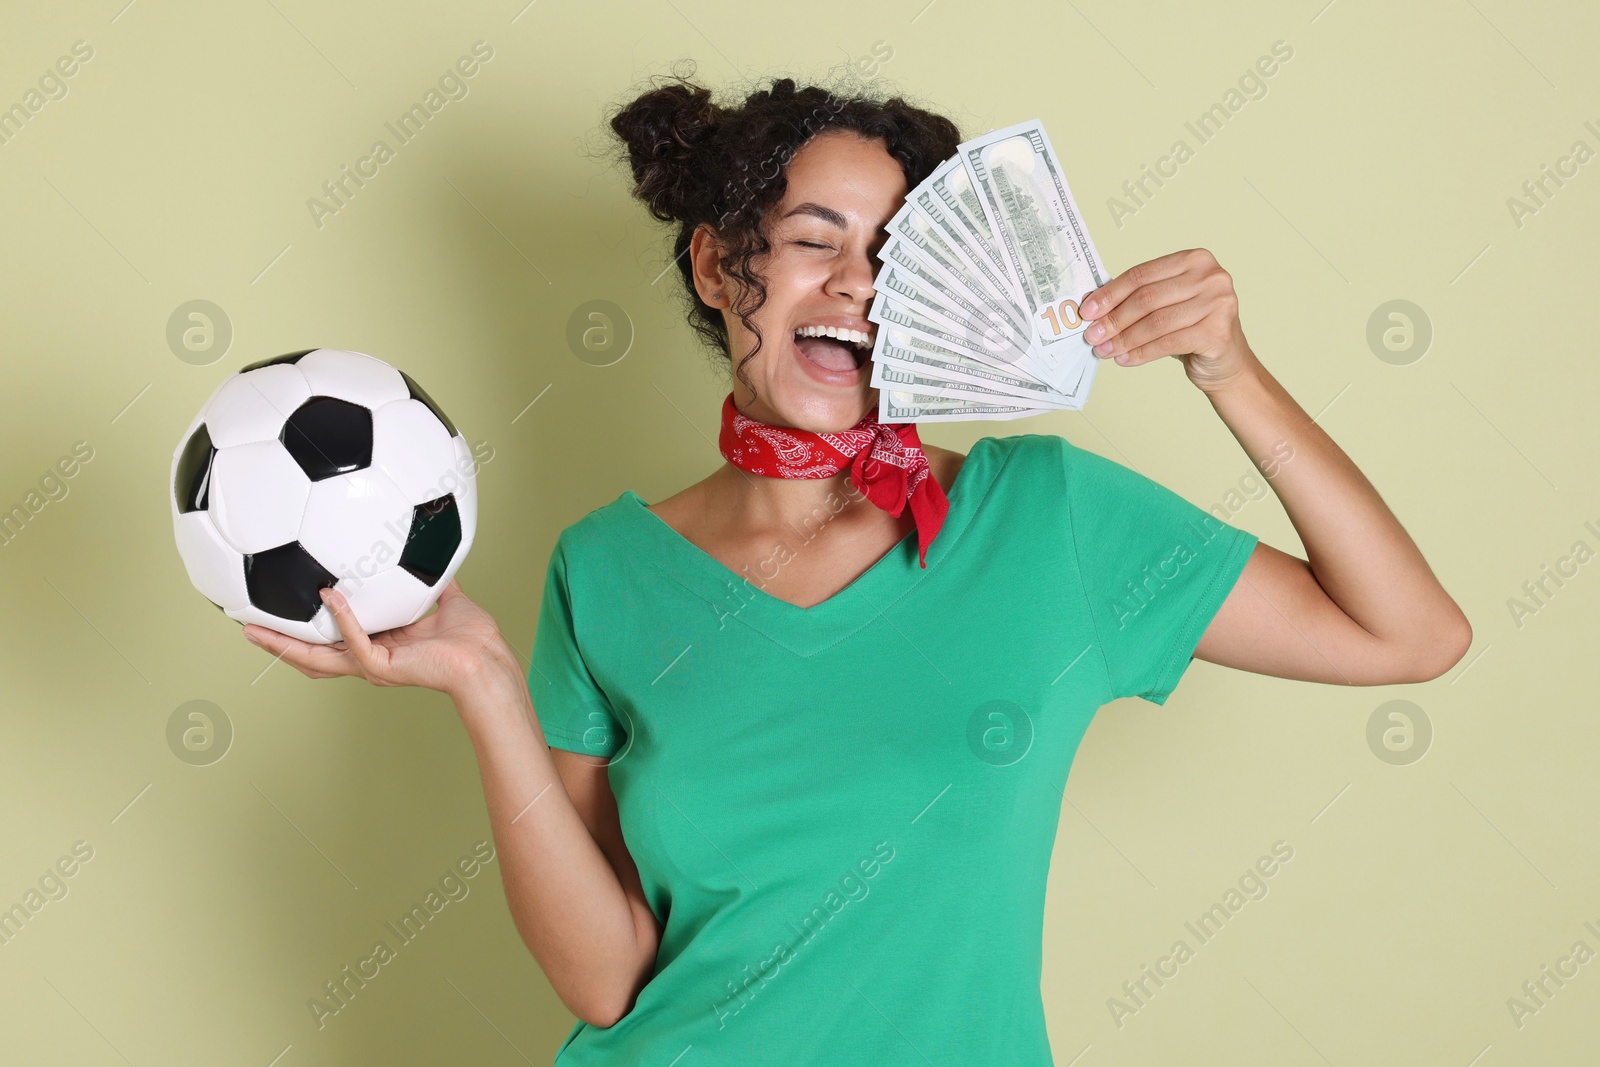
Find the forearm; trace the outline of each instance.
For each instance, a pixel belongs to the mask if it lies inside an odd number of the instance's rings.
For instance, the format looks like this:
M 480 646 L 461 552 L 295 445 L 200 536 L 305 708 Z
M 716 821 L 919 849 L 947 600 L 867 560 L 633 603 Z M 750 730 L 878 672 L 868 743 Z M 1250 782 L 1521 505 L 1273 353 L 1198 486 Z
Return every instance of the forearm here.
M 1303 544 L 1311 571 L 1326 594 L 1356 623 L 1385 645 L 1422 651 L 1460 645 L 1470 630 L 1464 615 L 1436 579 L 1418 547 L 1356 465 L 1252 355 L 1248 372 L 1207 393 L 1215 410 L 1273 488 Z
M 608 1019 L 636 976 L 639 949 L 632 911 L 618 876 L 587 829 L 567 793 L 539 729 L 526 687 L 494 676 L 453 697 L 476 751 L 508 906 L 519 933 L 569 1010 L 589 1022 Z

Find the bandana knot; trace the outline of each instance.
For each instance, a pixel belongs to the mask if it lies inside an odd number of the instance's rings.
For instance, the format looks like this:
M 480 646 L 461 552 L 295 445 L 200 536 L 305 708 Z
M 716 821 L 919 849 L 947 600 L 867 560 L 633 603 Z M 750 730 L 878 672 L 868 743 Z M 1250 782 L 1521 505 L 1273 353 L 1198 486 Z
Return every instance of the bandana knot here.
M 724 458 L 744 471 L 768 477 L 817 479 L 831 477 L 848 467 L 851 481 L 873 505 L 898 518 L 909 505 L 918 535 L 920 565 L 926 569 L 926 554 L 948 512 L 948 498 L 933 476 L 914 423 L 879 423 L 875 409 L 870 411 L 854 426 L 838 433 L 819 433 L 791 427 L 772 426 L 746 417 L 735 408 L 731 391 L 723 402 L 719 447 Z

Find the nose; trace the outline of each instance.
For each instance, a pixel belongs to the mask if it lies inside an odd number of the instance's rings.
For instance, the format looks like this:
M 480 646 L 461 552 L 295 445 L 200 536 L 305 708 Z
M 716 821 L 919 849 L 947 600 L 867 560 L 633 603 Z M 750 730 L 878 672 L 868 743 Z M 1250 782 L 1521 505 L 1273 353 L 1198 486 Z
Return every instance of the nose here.
M 874 296 L 873 279 L 876 273 L 876 262 L 863 244 L 855 244 L 851 251 L 839 259 L 837 267 L 830 279 L 830 292 L 844 296 L 853 302 L 865 304 Z

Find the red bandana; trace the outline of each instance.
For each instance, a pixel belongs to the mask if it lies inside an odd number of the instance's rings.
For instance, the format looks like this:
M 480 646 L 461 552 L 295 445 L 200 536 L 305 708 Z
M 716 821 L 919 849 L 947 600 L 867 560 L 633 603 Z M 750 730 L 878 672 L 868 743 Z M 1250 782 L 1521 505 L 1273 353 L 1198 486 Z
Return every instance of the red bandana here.
M 920 565 L 926 569 L 926 554 L 948 511 L 948 497 L 932 475 L 914 423 L 880 424 L 874 407 L 855 426 L 838 433 L 821 433 L 760 423 L 736 411 L 731 391 L 724 400 L 719 446 L 724 459 L 747 472 L 769 477 L 814 479 L 831 477 L 849 465 L 851 482 L 874 504 L 897 518 L 909 502 L 918 535 Z

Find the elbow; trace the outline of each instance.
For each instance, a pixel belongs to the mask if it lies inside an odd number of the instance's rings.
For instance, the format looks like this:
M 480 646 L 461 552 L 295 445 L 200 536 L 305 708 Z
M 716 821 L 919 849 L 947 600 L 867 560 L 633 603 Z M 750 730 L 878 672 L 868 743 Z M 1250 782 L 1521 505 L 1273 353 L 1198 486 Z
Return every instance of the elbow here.
M 561 994 L 562 1000 L 576 1017 L 591 1026 L 603 1029 L 612 1027 L 632 1011 L 643 988 L 650 978 L 655 960 L 653 951 L 648 959 L 639 961 L 625 969 L 602 969 L 594 973 L 581 989 L 572 990 L 571 995 Z
M 637 927 L 627 933 L 626 940 L 591 941 L 573 947 L 573 955 L 562 957 L 562 963 L 547 966 L 541 957 L 540 964 L 560 1000 L 575 1017 L 588 1026 L 606 1030 L 617 1024 L 633 1010 L 640 994 L 653 975 L 657 961 L 656 950 L 659 943 L 659 928 L 654 925 L 654 917 L 641 903 L 640 908 L 650 924 L 646 928 L 651 937 L 642 938 Z M 636 924 L 641 920 L 637 912 L 633 917 Z M 525 937 L 531 951 L 534 942 Z
M 622 1015 L 603 1011 L 574 1011 L 574 1015 L 587 1025 L 594 1028 L 607 1029 L 619 1021 Z
M 636 1000 L 636 991 L 624 991 L 625 995 L 619 996 L 614 992 L 598 991 L 577 1004 L 568 1003 L 568 1007 L 576 1017 L 590 1026 L 603 1029 L 612 1027 L 630 1012 Z
M 1416 683 L 1431 681 L 1445 674 L 1464 658 L 1472 645 L 1473 633 L 1469 620 L 1458 609 L 1455 616 L 1437 627 L 1427 643 L 1409 652 L 1405 658 L 1406 681 Z

